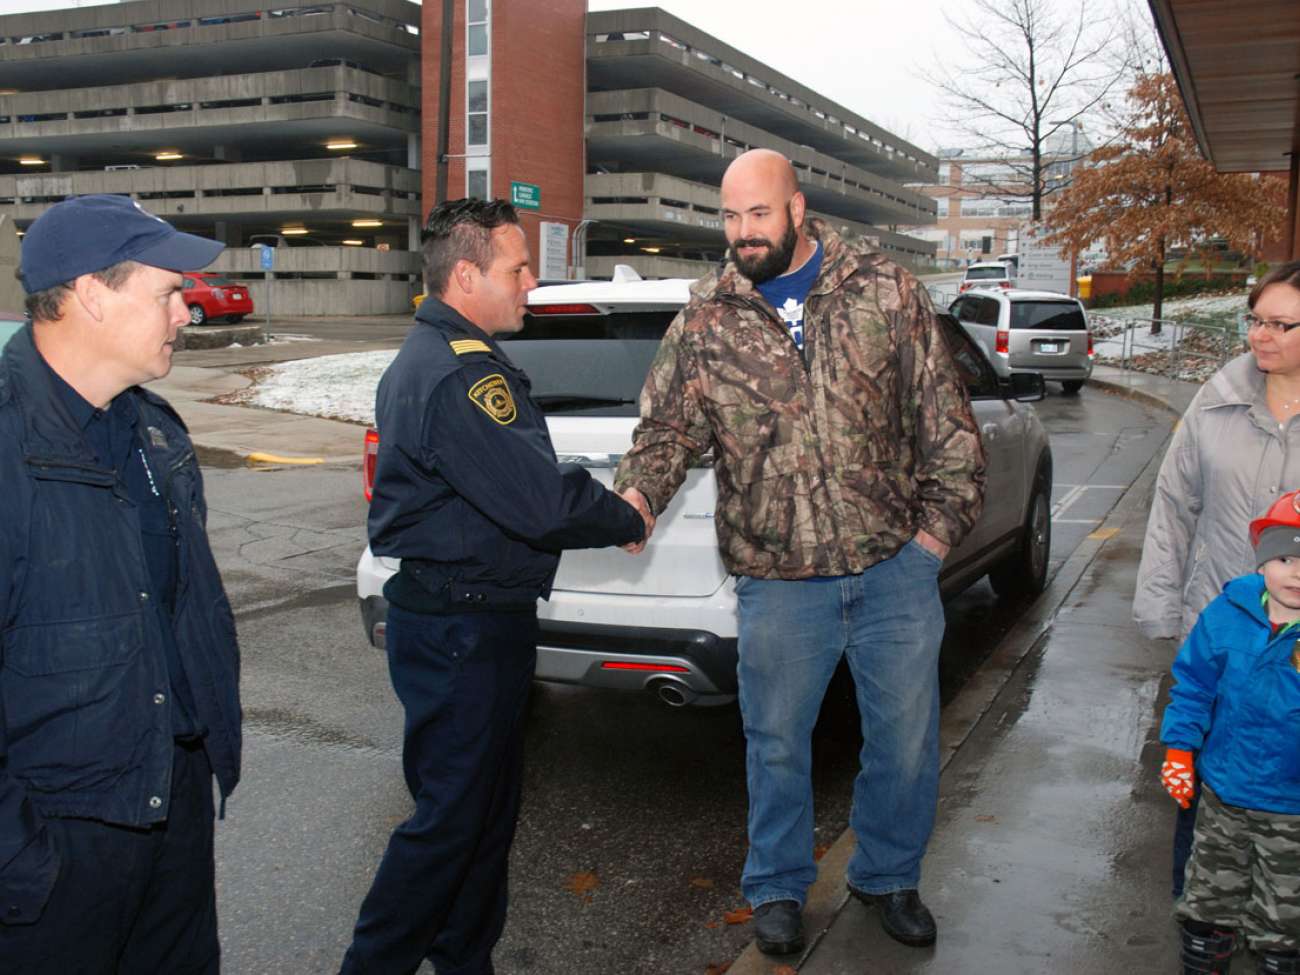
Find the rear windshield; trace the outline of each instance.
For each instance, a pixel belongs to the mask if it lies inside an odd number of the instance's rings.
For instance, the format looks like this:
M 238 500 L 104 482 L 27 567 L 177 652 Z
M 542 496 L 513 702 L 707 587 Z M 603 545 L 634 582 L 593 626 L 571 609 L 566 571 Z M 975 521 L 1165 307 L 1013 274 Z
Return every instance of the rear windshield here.
M 662 337 L 676 313 L 676 309 L 657 311 L 618 312 L 606 315 L 525 316 L 523 330 L 503 340 L 504 352 L 529 375 L 533 397 L 548 414 L 635 417 L 638 413 L 638 401 L 641 389 Z
M 1003 268 L 985 268 L 971 267 L 966 270 L 965 275 L 965 280 L 979 280 L 1002 279 L 1007 278 L 1007 271 Z
M 231 287 L 236 286 L 236 282 L 220 276 L 213 276 L 211 275 L 199 280 L 211 287 Z
M 1015 329 L 1074 330 L 1086 330 L 1086 322 L 1084 314 L 1077 303 L 1070 301 L 1025 301 L 1023 302 L 1012 302 L 1010 312 L 1010 328 Z

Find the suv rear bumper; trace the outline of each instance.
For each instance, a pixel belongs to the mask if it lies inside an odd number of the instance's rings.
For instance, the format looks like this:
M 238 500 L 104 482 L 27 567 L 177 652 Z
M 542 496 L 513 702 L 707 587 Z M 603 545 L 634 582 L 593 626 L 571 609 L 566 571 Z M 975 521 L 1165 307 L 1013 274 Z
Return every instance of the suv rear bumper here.
M 580 623 L 541 619 L 535 678 L 543 681 L 621 690 L 648 690 L 672 706 L 724 704 L 734 699 L 737 691 L 736 664 L 738 643 L 734 637 L 722 637 L 704 630 Z M 379 649 L 385 649 L 386 600 L 379 596 L 360 598 L 360 610 L 367 639 Z

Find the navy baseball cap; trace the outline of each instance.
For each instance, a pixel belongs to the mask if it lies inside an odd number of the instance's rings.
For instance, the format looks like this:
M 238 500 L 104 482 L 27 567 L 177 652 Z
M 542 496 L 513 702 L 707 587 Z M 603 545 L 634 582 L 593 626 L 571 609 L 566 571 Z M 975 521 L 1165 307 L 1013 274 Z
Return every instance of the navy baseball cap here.
M 21 243 L 20 275 L 25 292 L 32 294 L 128 260 L 172 271 L 194 271 L 208 266 L 224 248 L 225 244 L 178 231 L 167 222 L 143 209 L 138 203 L 126 196 L 101 194 L 76 197 L 55 204 L 30 225 Z

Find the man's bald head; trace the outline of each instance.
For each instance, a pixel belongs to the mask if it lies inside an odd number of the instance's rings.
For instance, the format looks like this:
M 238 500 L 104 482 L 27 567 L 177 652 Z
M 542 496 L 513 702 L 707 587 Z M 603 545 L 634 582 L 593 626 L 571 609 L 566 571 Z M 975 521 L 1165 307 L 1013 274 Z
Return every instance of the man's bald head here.
M 729 183 L 736 187 L 744 187 L 752 184 L 777 191 L 787 203 L 799 190 L 794 168 L 787 158 L 774 150 L 761 148 L 745 151 L 728 166 L 723 178 L 722 185 L 724 197 Z
M 725 233 L 729 244 L 730 257 L 742 274 L 757 285 L 803 264 L 813 252 L 814 246 L 802 230 L 806 206 L 790 161 L 771 149 L 754 149 L 741 154 L 728 167 L 722 181 L 721 199 Z

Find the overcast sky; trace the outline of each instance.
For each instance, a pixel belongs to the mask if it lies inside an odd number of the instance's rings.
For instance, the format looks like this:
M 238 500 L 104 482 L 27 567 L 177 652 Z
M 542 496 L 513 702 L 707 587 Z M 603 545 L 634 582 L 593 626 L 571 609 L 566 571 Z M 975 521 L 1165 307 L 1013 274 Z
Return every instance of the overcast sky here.
M 926 150 L 953 144 L 953 136 L 936 126 L 942 112 L 937 95 L 918 73 L 921 66 L 940 58 L 958 66 L 969 61 L 964 55 L 966 39 L 946 23 L 942 10 L 962 7 L 953 0 L 711 0 L 588 0 L 591 11 L 656 5 L 817 91 Z M 0 0 L 0 13 L 10 13 L 91 5 L 101 0 Z M 1079 0 L 1047 0 L 1069 17 L 1079 9 Z M 1123 5 L 1146 12 L 1147 0 L 1118 0 Z

